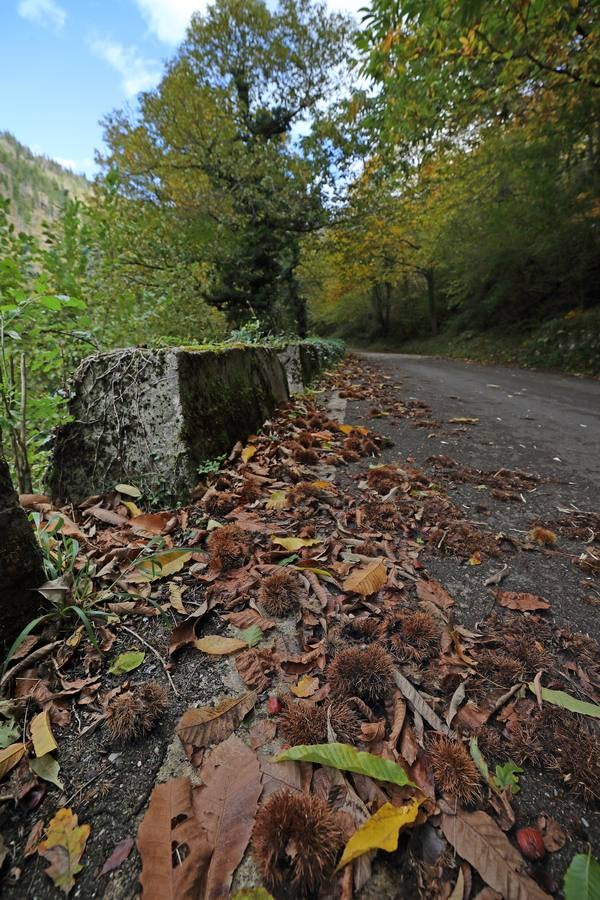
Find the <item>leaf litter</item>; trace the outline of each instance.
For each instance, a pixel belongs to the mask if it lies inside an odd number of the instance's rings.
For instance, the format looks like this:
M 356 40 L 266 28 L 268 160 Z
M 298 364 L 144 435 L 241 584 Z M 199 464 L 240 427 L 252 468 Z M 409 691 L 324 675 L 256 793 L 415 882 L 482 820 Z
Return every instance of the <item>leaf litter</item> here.
M 551 624 L 551 602 L 527 591 L 490 590 L 490 612 L 473 632 L 460 625 L 453 588 L 428 575 L 420 556 L 448 555 L 469 565 L 503 562 L 519 553 L 556 554 L 581 569 L 597 533 L 595 513 L 533 523 L 525 536 L 500 534 L 470 520 L 450 496 L 457 484 L 485 486 L 498 501 L 518 501 L 551 479 L 518 470 L 480 471 L 441 456 L 394 465 L 377 462 L 387 439 L 363 425 L 340 425 L 306 396 L 280 412 L 221 472 L 209 475 L 194 493 L 196 503 L 175 511 L 145 512 L 144 494 L 129 486 L 66 511 L 40 507 L 47 519 L 64 515 L 81 540 L 99 602 L 113 617 L 97 628 L 98 650 L 81 627 L 45 657 L 36 655 L 37 639 L 21 647 L 18 676 L 7 680 L 8 694 L 16 705 L 0 721 L 14 741 L 0 751 L 3 796 L 17 803 L 21 818 L 54 803 L 72 787 L 57 778 L 66 732 L 75 727 L 84 738 L 110 723 L 144 747 L 173 698 L 168 674 L 184 664 L 227 666 L 249 689 L 181 710 L 175 731 L 202 784 L 178 776 L 156 785 L 137 830 L 143 898 L 234 896 L 239 865 L 253 857 L 255 892 L 286 883 L 297 885 L 297 896 L 359 896 L 376 865 L 394 859 L 411 897 L 466 896 L 467 885 L 517 898 L 557 896 L 561 886 L 542 863 L 532 864 L 518 849 L 517 825 L 536 824 L 548 854 L 586 849 L 572 825 L 541 810 L 531 822 L 519 821 L 518 799 L 532 765 L 587 813 L 598 801 L 597 715 L 600 685 L 598 647 L 590 637 Z M 440 430 L 426 403 L 402 400 L 374 369 L 351 358 L 323 381 L 344 396 L 372 403 L 372 417 Z M 71 891 L 85 864 L 90 829 L 65 804 L 53 816 L 37 851 L 51 862 L 47 872 L 60 890 Z M 133 863 L 133 833 L 124 833 L 97 865 L 106 880 Z M 280 831 L 268 831 L 276 858 L 260 849 L 261 811 L 269 799 Z M 172 624 L 168 663 L 166 641 L 156 647 L 152 627 L 166 619 Z M 131 622 L 113 662 L 106 655 L 125 621 Z M 562 540 L 588 541 L 580 554 L 560 549 Z M 164 685 L 145 675 L 159 656 Z M 457 856 L 427 851 L 433 839 L 438 847 L 450 846 Z M 316 824 L 311 834 L 302 831 L 300 811 Z M 85 784 L 72 798 L 85 813 Z M 134 641 L 136 617 L 149 624 Z M 327 844 L 307 850 L 317 835 Z M 138 665 L 143 684 L 132 684 Z

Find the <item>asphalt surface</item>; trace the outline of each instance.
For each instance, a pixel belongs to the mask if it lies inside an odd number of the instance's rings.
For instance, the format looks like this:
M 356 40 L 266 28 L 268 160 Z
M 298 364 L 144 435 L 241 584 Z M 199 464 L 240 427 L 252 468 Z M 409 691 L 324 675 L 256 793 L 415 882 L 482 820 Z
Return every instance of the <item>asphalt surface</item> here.
M 501 465 L 518 465 L 563 478 L 570 482 L 579 498 L 597 508 L 600 497 L 600 381 L 572 376 L 564 376 L 492 365 L 479 365 L 463 361 L 390 353 L 364 353 L 359 355 L 376 365 L 403 385 L 403 394 L 427 401 L 433 408 L 435 415 L 476 417 L 480 419 L 490 448 L 495 447 L 505 458 L 498 460 Z

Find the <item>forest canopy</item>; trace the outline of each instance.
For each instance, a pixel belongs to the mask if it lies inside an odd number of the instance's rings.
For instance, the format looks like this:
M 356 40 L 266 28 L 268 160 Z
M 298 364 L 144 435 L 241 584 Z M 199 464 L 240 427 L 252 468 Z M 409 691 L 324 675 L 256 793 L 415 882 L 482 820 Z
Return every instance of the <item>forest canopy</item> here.
M 442 351 L 468 337 L 490 335 L 490 345 L 530 346 L 523 361 L 596 372 L 599 356 L 600 23 L 598 3 L 587 0 L 371 0 L 358 22 L 330 11 L 322 0 L 216 0 L 196 15 L 156 89 L 140 94 L 132 110 L 109 111 L 104 122 L 105 146 L 98 151 L 100 172 L 86 198 L 66 199 L 60 220 L 48 224 L 42 238 L 15 231 L 6 201 L 0 210 L 0 426 L 22 490 L 37 481 L 48 431 L 64 417 L 69 377 L 78 361 L 92 350 L 137 344 L 167 346 L 314 332 L 394 348 L 437 339 Z

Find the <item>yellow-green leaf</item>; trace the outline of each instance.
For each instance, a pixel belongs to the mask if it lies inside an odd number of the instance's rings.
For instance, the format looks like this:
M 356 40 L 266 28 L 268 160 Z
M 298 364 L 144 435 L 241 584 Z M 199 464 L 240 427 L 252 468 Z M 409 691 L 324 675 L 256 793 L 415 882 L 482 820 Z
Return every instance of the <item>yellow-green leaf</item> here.
M 174 550 L 153 554 L 152 556 L 142 560 L 136 564 L 136 569 L 140 576 L 134 580 L 138 581 L 149 582 L 172 575 L 181 570 L 186 563 L 190 560 L 192 555 L 190 551 Z M 129 580 L 133 580 L 130 575 Z
M 270 510 L 279 509 L 284 509 L 287 505 L 287 490 L 272 491 L 265 507 Z
M 75 877 L 83 868 L 80 862 L 91 829 L 89 824 L 79 825 L 77 815 L 73 813 L 71 809 L 63 808 L 58 811 L 48 826 L 46 839 L 38 845 L 38 853 L 52 863 L 45 872 L 52 878 L 56 887 L 62 889 L 67 895 L 75 884 Z
M 341 859 L 337 867 L 339 869 L 363 854 L 372 850 L 380 849 L 390 852 L 397 850 L 400 830 L 405 826 L 415 821 L 418 813 L 419 802 L 412 798 L 408 805 L 397 807 L 387 802 L 353 834 L 346 845 Z
M 288 537 L 290 538 L 272 536 L 273 543 L 278 545 L 290 552 L 295 552 L 301 548 L 308 547 L 321 543 L 321 540 L 317 538 L 306 538 Z
M 249 444 L 242 450 L 241 454 L 241 458 L 244 463 L 246 463 L 255 455 L 257 451 L 257 447 L 253 445 Z
M 118 492 L 137 499 L 141 497 L 141 492 L 136 486 L 125 484 L 117 484 L 115 488 Z
M 14 743 L 0 751 L 0 780 L 18 763 L 23 756 L 25 751 L 25 745 L 21 743 Z
M 243 640 L 216 635 L 210 635 L 194 641 L 195 647 L 205 653 L 213 655 L 228 655 L 243 649 L 247 648 L 248 644 Z
M 42 711 L 33 718 L 30 726 L 35 755 L 39 758 L 55 750 L 58 746 L 51 729 L 48 711 Z
M 145 651 L 127 651 L 117 656 L 108 671 L 114 675 L 122 675 L 134 670 L 141 665 L 145 658 Z
M 315 745 L 301 745 L 289 748 L 275 758 L 278 763 L 288 760 L 312 762 L 338 769 L 353 772 L 384 781 L 390 782 L 402 786 L 406 785 L 415 786 L 409 779 L 404 769 L 394 762 L 364 751 L 358 751 L 350 745 L 339 743 L 330 743 Z
M 382 587 L 386 584 L 387 578 L 387 573 L 384 560 L 380 558 L 352 572 L 344 581 L 342 586 L 344 591 L 352 592 L 367 596 L 377 592 Z
M 596 718 L 600 718 L 600 706 L 588 702 L 582 701 L 564 692 L 541 687 L 541 695 L 543 700 L 576 713 Z M 536 689 L 532 681 L 528 686 L 535 695 Z
M 129 511 L 133 517 L 137 517 L 143 515 L 142 510 L 132 501 L 123 501 L 124 504 Z
M 64 786 L 58 777 L 60 769 L 58 761 L 49 753 L 37 758 L 29 760 L 29 766 L 32 771 L 41 778 L 57 786 L 60 790 L 64 790 Z

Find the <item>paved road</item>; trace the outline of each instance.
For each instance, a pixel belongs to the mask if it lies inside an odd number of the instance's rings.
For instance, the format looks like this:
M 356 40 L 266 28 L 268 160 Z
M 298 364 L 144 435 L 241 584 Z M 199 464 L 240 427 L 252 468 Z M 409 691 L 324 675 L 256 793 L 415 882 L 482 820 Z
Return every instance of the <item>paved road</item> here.
M 460 361 L 402 354 L 364 353 L 363 357 L 379 365 L 403 386 L 403 391 L 425 400 L 432 405 L 434 415 L 458 415 L 478 417 L 485 432 L 500 452 L 508 452 L 513 459 L 504 459 L 503 465 L 518 464 L 552 472 L 574 480 L 591 501 L 600 499 L 600 381 L 570 376 L 555 375 L 499 366 L 484 366 Z

